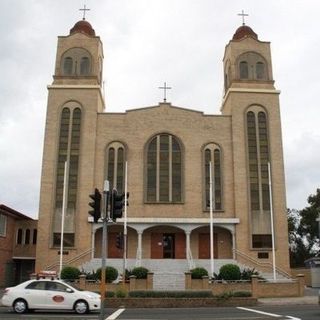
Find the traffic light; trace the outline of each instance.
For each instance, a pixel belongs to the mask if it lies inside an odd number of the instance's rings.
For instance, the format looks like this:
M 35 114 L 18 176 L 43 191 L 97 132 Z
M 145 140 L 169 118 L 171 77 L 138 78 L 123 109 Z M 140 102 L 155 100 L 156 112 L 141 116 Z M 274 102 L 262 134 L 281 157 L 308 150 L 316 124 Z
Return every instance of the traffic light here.
M 89 205 L 93 210 L 90 210 L 89 213 L 92 217 L 93 216 L 94 221 L 96 224 L 101 216 L 101 194 L 97 188 L 95 188 L 95 190 L 94 194 L 90 194 L 89 196 L 93 201 L 94 202 L 90 202 Z
M 128 197 L 129 199 L 129 192 L 127 192 L 126 197 L 126 206 L 129 206 Z
M 123 233 L 121 232 L 117 234 L 116 239 L 116 247 L 119 249 L 123 249 L 123 240 L 124 242 Z
M 117 193 L 117 190 L 114 189 L 112 192 L 111 197 L 111 204 L 110 213 L 111 219 L 115 221 L 117 218 L 121 218 L 123 214 L 123 210 L 125 194 L 124 193 L 120 194 Z

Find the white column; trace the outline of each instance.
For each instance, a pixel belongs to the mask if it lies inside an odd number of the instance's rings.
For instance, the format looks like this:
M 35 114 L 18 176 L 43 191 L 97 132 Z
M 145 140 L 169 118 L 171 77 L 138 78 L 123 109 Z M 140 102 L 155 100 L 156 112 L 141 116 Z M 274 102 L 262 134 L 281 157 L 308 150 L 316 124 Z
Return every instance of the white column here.
M 236 245 L 235 236 L 235 232 L 233 229 L 232 234 L 232 244 L 233 260 L 237 259 L 236 258 Z
M 191 260 L 190 249 L 190 231 L 185 231 L 186 237 L 186 255 L 189 267 L 190 269 L 191 263 L 190 258 Z
M 137 256 L 137 260 L 136 264 L 137 266 L 141 266 L 142 252 L 142 235 L 143 231 L 140 230 L 136 232 L 138 232 L 138 241 Z

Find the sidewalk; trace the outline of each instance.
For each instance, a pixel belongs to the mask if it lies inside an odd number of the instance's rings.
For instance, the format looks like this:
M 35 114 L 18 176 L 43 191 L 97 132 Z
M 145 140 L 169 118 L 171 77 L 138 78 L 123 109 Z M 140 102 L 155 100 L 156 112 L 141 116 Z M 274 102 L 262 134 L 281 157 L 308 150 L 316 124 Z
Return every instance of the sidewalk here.
M 264 305 L 303 305 L 311 305 L 309 304 L 314 305 L 319 303 L 319 292 L 320 288 L 312 288 L 306 287 L 308 288 L 305 288 L 304 296 L 303 297 L 299 297 L 269 298 L 260 298 L 258 299 L 258 303 Z

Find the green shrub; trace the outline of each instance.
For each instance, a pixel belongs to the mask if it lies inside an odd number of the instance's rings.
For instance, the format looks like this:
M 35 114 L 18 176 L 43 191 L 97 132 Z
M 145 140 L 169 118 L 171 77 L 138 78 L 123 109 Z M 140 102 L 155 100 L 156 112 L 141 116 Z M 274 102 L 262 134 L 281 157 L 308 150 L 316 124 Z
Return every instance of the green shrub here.
M 140 290 L 142 291 L 130 291 L 129 293 L 129 297 L 146 298 L 206 298 L 213 297 L 212 291 L 208 290 L 194 291 L 145 291 Z
M 94 281 L 98 280 L 98 277 L 96 272 L 94 272 L 94 270 L 91 272 L 86 272 L 83 270 L 82 269 L 81 274 L 87 275 L 86 276 L 86 280 L 94 280 Z
M 107 266 L 105 269 L 105 279 L 106 283 L 110 283 L 117 279 L 118 275 L 118 270 L 111 266 Z M 97 278 L 101 280 L 101 268 L 98 268 L 96 272 Z
M 123 289 L 118 289 L 115 293 L 116 297 L 119 298 L 125 298 L 127 295 L 127 291 Z
M 226 264 L 220 268 L 219 277 L 220 278 L 224 280 L 240 280 L 241 276 L 241 272 L 239 266 L 234 264 Z
M 191 274 L 191 278 L 194 279 L 202 279 L 203 276 L 208 276 L 208 271 L 204 268 L 200 267 L 196 267 L 198 268 L 195 268 L 191 270 L 190 269 Z
M 251 277 L 254 275 L 259 276 L 259 272 L 255 270 L 255 268 L 252 269 L 248 268 L 244 268 L 241 272 L 241 280 L 251 280 Z
M 78 279 L 81 272 L 80 271 L 78 268 L 70 266 L 65 266 L 61 271 L 61 279 L 69 280 L 73 280 Z
M 131 270 L 127 269 L 125 269 L 125 280 L 128 281 L 130 276 L 132 275 L 131 272 Z
M 111 298 L 115 297 L 115 292 L 111 291 L 106 291 L 105 296 L 107 298 Z
M 231 292 L 223 292 L 223 293 L 213 296 L 219 300 L 225 300 L 230 299 L 233 295 L 233 293 Z
M 232 294 L 233 297 L 251 297 L 252 295 L 250 291 L 234 291 Z
M 130 274 L 136 276 L 137 279 L 146 279 L 147 277 L 147 275 L 149 271 L 147 268 L 141 267 L 136 267 L 132 269 L 130 273 L 132 273 Z

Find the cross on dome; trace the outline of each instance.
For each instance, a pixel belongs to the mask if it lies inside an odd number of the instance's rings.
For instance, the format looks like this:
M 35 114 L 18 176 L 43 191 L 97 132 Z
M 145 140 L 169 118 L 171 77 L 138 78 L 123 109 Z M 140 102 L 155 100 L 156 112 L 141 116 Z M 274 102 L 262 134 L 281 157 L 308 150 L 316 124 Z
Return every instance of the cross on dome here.
M 85 20 L 85 17 L 86 11 L 90 11 L 90 9 L 86 8 L 86 5 L 84 5 L 84 8 L 79 9 L 79 11 L 83 11 L 83 20 Z
M 241 16 L 242 16 L 242 25 L 245 25 L 245 16 L 249 16 L 249 14 L 244 13 L 244 10 L 241 11 L 243 12 L 236 15 Z

